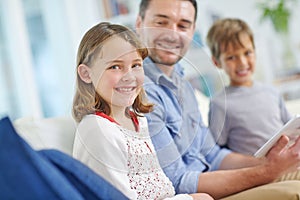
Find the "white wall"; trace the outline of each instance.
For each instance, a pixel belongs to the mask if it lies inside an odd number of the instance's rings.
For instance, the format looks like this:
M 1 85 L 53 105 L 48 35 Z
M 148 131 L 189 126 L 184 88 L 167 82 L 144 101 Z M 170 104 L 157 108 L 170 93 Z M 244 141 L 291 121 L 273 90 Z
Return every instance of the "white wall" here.
M 298 20 L 300 17 L 300 2 L 298 1 L 292 9 L 292 14 L 290 20 L 290 31 L 291 47 L 295 60 L 295 68 L 291 70 L 284 68 L 284 61 L 282 58 L 283 44 L 273 28 L 270 21 L 260 22 L 261 11 L 257 7 L 257 3 L 263 1 L 259 0 L 250 0 L 246 1 L 234 0 L 199 0 L 199 9 L 197 26 L 205 40 L 207 32 L 213 21 L 211 16 L 228 17 L 233 17 L 242 19 L 247 22 L 253 31 L 255 39 L 257 56 L 257 67 L 255 75 L 256 78 L 262 81 L 273 85 L 276 78 L 276 71 L 296 71 L 300 72 L 300 28 Z M 295 93 L 300 93 L 300 80 L 287 84 L 275 85 L 283 93 L 288 90 L 292 99 L 295 96 L 300 99 L 300 95 L 296 96 Z M 203 66 L 207 65 L 207 61 L 203 61 Z
M 6 113 L 13 118 L 17 118 L 30 115 L 39 117 L 70 114 L 75 80 L 75 67 L 76 53 L 80 40 L 85 32 L 92 26 L 99 22 L 104 20 L 104 9 L 101 0 L 0 0 L 0 101 L 0 114 Z M 204 40 L 208 29 L 212 22 L 212 15 L 223 17 L 238 17 L 246 21 L 254 31 L 258 57 L 256 77 L 271 84 L 274 79 L 274 70 L 281 62 L 279 54 L 281 47 L 269 22 L 261 24 L 259 20 L 259 13 L 255 6 L 257 0 L 249 0 L 245 1 L 237 0 L 198 0 L 199 7 L 197 27 Z M 210 84 L 222 84 L 223 79 L 219 71 L 216 71 L 211 63 L 208 52 L 202 49 L 193 52 L 191 58 L 186 58 L 188 62 L 197 63 L 198 73 L 211 73 L 219 77 L 219 83 L 215 82 Z M 300 17 L 300 3 L 299 1 L 291 19 L 291 35 L 294 52 L 297 56 L 299 67 L 300 51 L 300 27 L 297 21 Z M 132 10 L 129 17 L 123 16 L 118 18 L 110 19 L 115 22 L 129 22 L 134 23 L 139 1 L 135 0 L 121 0 L 129 2 Z M 30 16 L 28 9 L 39 16 L 40 27 L 35 27 L 40 35 L 32 35 L 29 23 L 33 23 L 30 19 L 35 16 Z M 294 94 L 300 94 L 299 88 L 300 84 L 291 83 L 290 85 L 282 87 L 278 86 L 282 90 L 293 88 Z M 40 41 L 35 41 L 40 48 L 35 50 L 31 41 L 40 36 Z

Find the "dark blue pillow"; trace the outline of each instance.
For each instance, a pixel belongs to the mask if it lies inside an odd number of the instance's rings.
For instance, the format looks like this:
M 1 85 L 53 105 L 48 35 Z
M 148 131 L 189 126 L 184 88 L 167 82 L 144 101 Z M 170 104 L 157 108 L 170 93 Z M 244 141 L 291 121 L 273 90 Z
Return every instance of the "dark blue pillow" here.
M 68 200 L 87 199 L 128 199 L 111 185 L 83 164 L 71 157 L 57 150 L 49 150 L 35 151 L 18 135 L 12 125 L 8 117 L 0 120 L 0 199 L 64 199 Z

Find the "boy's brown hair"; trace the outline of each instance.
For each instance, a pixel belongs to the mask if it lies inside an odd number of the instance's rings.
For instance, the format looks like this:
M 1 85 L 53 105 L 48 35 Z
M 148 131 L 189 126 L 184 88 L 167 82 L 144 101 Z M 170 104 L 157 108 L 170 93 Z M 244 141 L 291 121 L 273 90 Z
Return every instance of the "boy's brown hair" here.
M 247 23 L 242 20 L 235 18 L 223 18 L 225 19 L 220 19 L 214 22 L 214 23 L 209 30 L 206 38 L 208 47 L 209 47 L 213 57 L 219 61 L 220 53 L 226 51 L 227 48 L 229 43 L 233 44 L 235 46 L 243 46 L 243 45 L 240 40 L 241 35 L 244 34 L 248 35 L 253 45 L 254 50 L 255 49 L 254 38 L 253 32 L 247 24 Z
M 103 50 L 102 46 L 107 39 L 117 36 L 121 38 L 130 43 L 134 47 L 135 47 L 138 53 L 143 59 L 148 56 L 148 51 L 138 38 L 137 35 L 126 27 L 121 25 L 113 24 L 107 22 L 103 22 L 96 25 L 86 32 L 82 39 L 78 49 L 77 56 L 77 63 L 76 72 L 79 65 L 84 64 L 91 67 L 92 62 L 94 62 L 95 57 Z M 93 84 L 84 82 L 77 72 L 77 83 L 76 92 L 73 101 L 73 108 L 72 112 L 74 119 L 79 123 L 85 115 L 94 113 L 97 111 L 105 113 L 106 115 L 110 115 L 110 107 L 108 103 L 97 93 L 95 88 Z M 137 96 L 132 106 L 133 112 L 138 115 L 140 113 L 146 113 L 151 112 L 153 105 L 146 102 L 144 89 L 142 88 L 141 92 Z

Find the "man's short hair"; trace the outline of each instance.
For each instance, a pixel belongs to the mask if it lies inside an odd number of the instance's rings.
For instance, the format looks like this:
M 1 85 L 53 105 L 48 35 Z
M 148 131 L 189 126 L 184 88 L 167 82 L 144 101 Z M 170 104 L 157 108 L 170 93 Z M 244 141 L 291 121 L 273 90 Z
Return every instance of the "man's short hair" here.
M 141 0 L 139 8 L 139 17 L 140 15 L 143 20 L 145 16 L 145 13 L 148 7 L 151 0 Z M 191 2 L 194 7 L 195 11 L 194 21 L 196 22 L 197 16 L 197 10 L 198 12 L 197 5 L 197 1 L 195 0 L 184 0 L 187 1 Z

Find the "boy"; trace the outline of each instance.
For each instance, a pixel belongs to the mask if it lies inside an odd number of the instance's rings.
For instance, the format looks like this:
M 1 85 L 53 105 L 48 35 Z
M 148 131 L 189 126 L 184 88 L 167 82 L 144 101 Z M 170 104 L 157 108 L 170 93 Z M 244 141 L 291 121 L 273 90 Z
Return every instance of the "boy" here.
M 230 81 L 229 85 L 215 95 L 212 99 L 210 104 L 209 121 L 209 127 L 216 141 L 222 146 L 226 146 L 233 151 L 245 154 L 253 154 L 280 128 L 288 121 L 291 117 L 285 106 L 284 102 L 280 94 L 273 88 L 253 80 L 252 76 L 255 70 L 256 59 L 255 50 L 254 37 L 252 32 L 248 25 L 243 21 L 239 19 L 229 18 L 217 20 L 208 31 L 207 42 L 212 54 L 212 59 L 216 67 L 224 70 L 228 76 Z

